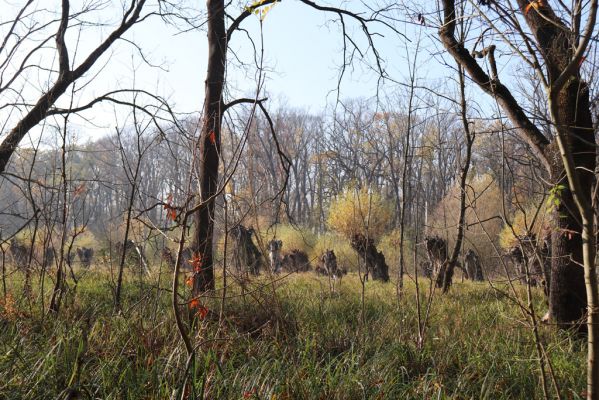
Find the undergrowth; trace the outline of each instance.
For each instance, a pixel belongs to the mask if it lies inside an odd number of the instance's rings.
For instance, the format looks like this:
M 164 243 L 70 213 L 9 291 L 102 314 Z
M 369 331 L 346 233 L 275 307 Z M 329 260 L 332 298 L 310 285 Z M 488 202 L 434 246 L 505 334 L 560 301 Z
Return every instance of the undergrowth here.
M 532 334 L 516 305 L 485 283 L 455 283 L 448 295 L 435 295 L 422 349 L 417 347 L 418 329 L 414 284 L 408 283 L 401 300 L 397 299 L 394 284 L 367 282 L 364 308 L 362 309 L 359 278 L 351 274 L 344 278 L 337 293 L 331 293 L 326 279 L 307 274 L 291 276 L 276 282 L 276 296 L 266 276 L 240 287 L 229 287 L 223 322 L 219 324 L 220 304 L 218 297 L 204 300 L 211 313 L 203 320 L 194 322 L 191 332 L 198 353 L 190 364 L 176 329 L 170 302 L 169 284 L 162 275 L 162 282 L 146 277 L 130 276 L 124 289 L 123 312 L 113 313 L 111 289 L 103 272 L 86 274 L 74 292 L 68 295 L 58 316 L 42 314 L 41 298 L 24 301 L 15 300 L 20 285 L 15 278 L 9 282 L 9 295 L 0 299 L 0 399 L 80 398 L 85 399 L 169 399 L 183 387 L 182 398 L 245 399 L 533 399 L 542 397 L 537 356 Z M 585 343 L 542 325 L 541 336 L 553 365 L 562 397 L 577 400 L 584 386 Z M 540 292 L 535 294 L 538 311 L 542 310 L 544 301 Z M 424 280 L 421 292 L 428 292 L 428 280 Z

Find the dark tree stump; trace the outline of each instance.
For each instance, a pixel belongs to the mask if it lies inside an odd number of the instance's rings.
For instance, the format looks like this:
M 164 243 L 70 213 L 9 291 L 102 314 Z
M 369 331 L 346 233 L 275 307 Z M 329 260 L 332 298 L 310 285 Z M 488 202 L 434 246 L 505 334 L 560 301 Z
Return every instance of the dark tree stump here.
M 242 272 L 247 271 L 253 275 L 258 275 L 263 264 L 262 255 L 252 240 L 252 236 L 255 231 L 251 228 L 246 228 L 240 224 L 231 229 L 231 233 L 234 239 L 235 249 L 235 259 L 238 272 Z
M 306 253 L 298 249 L 294 249 L 289 253 L 284 255 L 280 263 L 280 269 L 284 270 L 288 272 L 306 272 L 312 269 L 309 259 Z
M 425 236 L 425 241 L 427 252 L 432 269 L 432 273 L 431 277 L 435 282 L 437 287 L 441 289 L 446 278 L 448 256 L 447 245 L 446 241 L 438 236 Z
M 387 283 L 389 280 L 388 266 L 386 263 L 383 253 L 377 250 L 373 240 L 371 238 L 367 238 L 361 234 L 355 234 L 350 242 L 353 249 L 364 259 L 366 266 L 366 279 L 370 274 L 374 280 L 380 280 Z
M 282 248 L 282 240 L 272 239 L 268 244 L 269 258 L 271 271 L 275 273 L 279 272 L 281 265 L 280 252 Z
M 465 269 L 468 279 L 475 281 L 483 281 L 484 279 L 483 274 L 482 267 L 479 256 L 477 254 L 473 249 L 469 249 L 465 256 L 464 261 L 464 265 Z

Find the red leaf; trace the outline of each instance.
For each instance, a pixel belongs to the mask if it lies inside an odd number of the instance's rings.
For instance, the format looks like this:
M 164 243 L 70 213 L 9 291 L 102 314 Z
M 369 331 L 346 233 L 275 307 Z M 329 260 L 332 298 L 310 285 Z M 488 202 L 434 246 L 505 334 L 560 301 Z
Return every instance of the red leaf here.
M 193 258 L 187 261 L 189 261 L 189 262 L 192 266 L 194 272 L 197 273 L 201 272 L 203 263 L 202 256 L 200 253 L 194 253 Z
M 210 142 L 214 145 L 216 144 L 216 136 L 214 131 L 211 131 L 209 134 L 209 138 Z
M 173 221 L 175 221 L 177 217 L 177 213 L 175 209 L 169 206 L 168 209 L 167 216 L 167 220 L 169 219 Z

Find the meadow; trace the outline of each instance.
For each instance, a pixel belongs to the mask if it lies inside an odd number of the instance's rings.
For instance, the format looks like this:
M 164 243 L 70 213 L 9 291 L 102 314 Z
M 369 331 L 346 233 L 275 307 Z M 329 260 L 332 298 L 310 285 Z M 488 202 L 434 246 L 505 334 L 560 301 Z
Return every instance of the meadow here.
M 295 274 L 273 281 L 265 276 L 229 286 L 224 307 L 218 290 L 213 298 L 202 300 L 209 312 L 203 320 L 185 315 L 196 351 L 194 362 L 189 362 L 176 327 L 171 305 L 170 275 L 127 276 L 122 311 L 115 314 L 109 275 L 95 269 L 82 275 L 76 288 L 71 285 L 58 316 L 44 313 L 41 297 L 21 298 L 19 277 L 13 274 L 8 281 L 7 293 L 0 299 L 0 399 L 165 399 L 169 398 L 248 399 L 543 399 L 539 360 L 533 332 L 518 306 L 503 293 L 504 284 L 455 282 L 449 294 L 434 293 L 423 336 L 420 340 L 415 283 L 408 278 L 400 300 L 393 283 L 366 282 L 364 293 L 358 275 L 351 272 L 332 293 L 327 279 L 310 273 Z M 558 392 L 563 399 L 580 399 L 585 383 L 586 342 L 546 325 L 539 325 L 540 340 L 551 363 L 555 380 L 547 383 L 552 397 Z M 420 279 L 421 322 L 425 317 L 429 296 L 429 280 Z M 542 292 L 533 289 L 533 302 L 539 312 L 545 308 Z M 525 298 L 525 287 L 518 286 L 519 294 Z M 39 287 L 34 286 L 32 293 L 39 293 Z

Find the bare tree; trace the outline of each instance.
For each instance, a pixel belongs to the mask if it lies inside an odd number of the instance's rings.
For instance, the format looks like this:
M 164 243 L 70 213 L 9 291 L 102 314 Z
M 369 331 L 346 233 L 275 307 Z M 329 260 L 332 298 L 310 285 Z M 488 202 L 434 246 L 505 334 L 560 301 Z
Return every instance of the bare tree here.
M 81 10 L 72 12 L 70 0 L 61 0 L 60 17 L 41 22 L 36 19 L 50 11 L 42 8 L 34 8 L 35 1 L 29 0 L 19 9 L 3 39 L 0 47 L 5 58 L 0 61 L 3 78 L 0 87 L 0 93 L 11 95 L 1 108 L 12 107 L 22 109 L 23 112 L 0 144 L 0 172 L 4 172 L 11 157 L 21 141 L 29 131 L 50 115 L 72 113 L 72 109 L 67 110 L 54 107 L 55 103 L 67 90 L 72 85 L 88 73 L 113 44 L 137 23 L 144 19 L 142 12 L 147 0 L 132 0 L 123 8 L 120 23 L 99 45 L 88 53 L 78 65 L 74 65 L 76 60 L 70 58 L 77 50 L 78 42 L 68 46 L 66 38 L 69 28 L 80 28 L 78 20 L 98 7 L 97 3 L 86 3 Z M 19 87 L 26 78 L 30 69 L 49 72 L 47 88 L 39 88 L 31 98 L 23 98 L 29 95 L 29 91 L 22 92 Z M 37 65 L 37 57 L 53 59 L 44 54 L 45 48 L 53 39 L 55 43 L 56 56 L 58 60 L 58 71 L 51 65 Z M 102 100 L 112 100 L 111 96 L 105 96 L 77 109 L 85 109 Z M 39 40 L 39 34 L 48 34 Z M 15 92 L 17 98 L 11 101 Z M 58 24 L 54 31 L 50 29 Z

